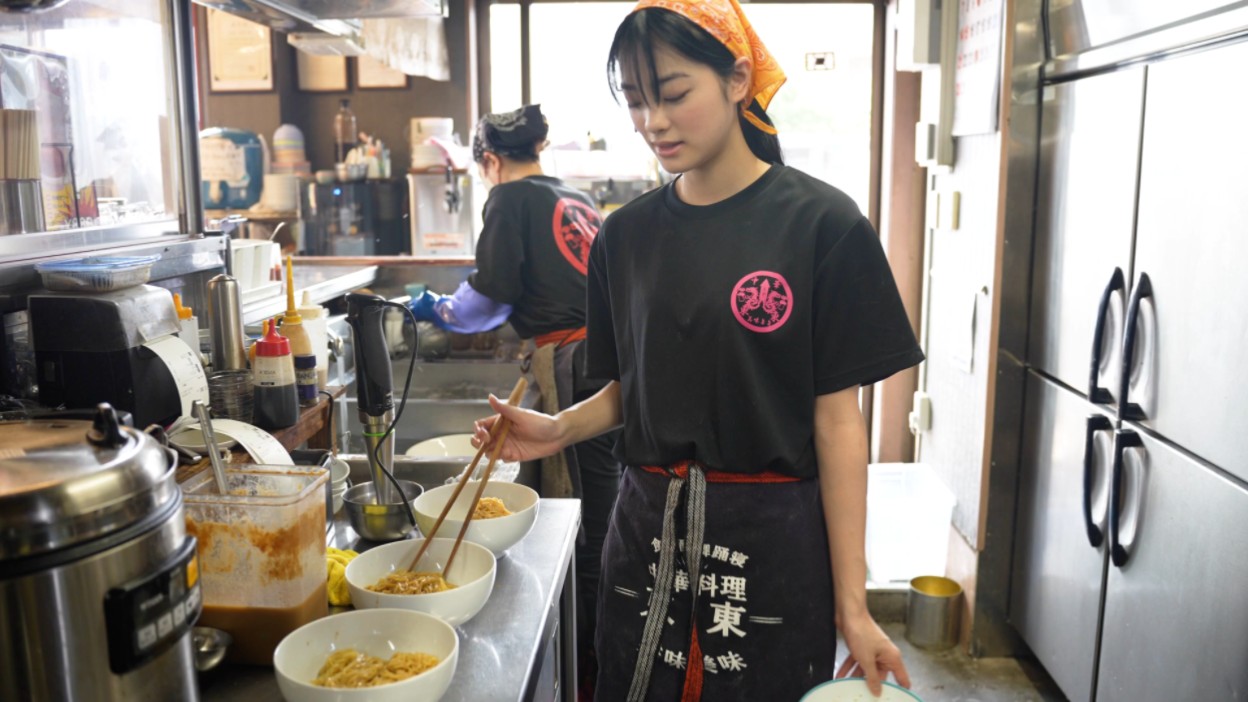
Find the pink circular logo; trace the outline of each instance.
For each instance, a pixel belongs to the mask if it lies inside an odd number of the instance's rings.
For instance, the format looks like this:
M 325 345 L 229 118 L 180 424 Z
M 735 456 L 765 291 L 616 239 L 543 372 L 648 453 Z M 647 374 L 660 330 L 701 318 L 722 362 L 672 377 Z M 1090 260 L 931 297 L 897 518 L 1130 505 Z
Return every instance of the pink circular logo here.
M 756 271 L 745 276 L 735 286 L 732 294 L 731 305 L 735 317 L 745 328 L 762 333 L 772 332 L 783 326 L 789 318 L 792 308 L 792 291 L 785 278 L 778 273 L 767 271 Z

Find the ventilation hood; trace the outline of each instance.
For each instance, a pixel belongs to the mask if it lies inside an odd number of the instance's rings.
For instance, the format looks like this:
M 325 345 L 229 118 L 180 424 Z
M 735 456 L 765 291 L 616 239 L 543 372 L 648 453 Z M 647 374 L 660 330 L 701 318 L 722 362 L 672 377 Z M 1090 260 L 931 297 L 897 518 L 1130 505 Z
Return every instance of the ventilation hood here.
M 318 31 L 342 37 L 355 36 L 360 30 L 360 20 L 367 19 L 424 17 L 445 16 L 447 0 L 194 0 L 197 4 L 227 12 L 284 33 Z

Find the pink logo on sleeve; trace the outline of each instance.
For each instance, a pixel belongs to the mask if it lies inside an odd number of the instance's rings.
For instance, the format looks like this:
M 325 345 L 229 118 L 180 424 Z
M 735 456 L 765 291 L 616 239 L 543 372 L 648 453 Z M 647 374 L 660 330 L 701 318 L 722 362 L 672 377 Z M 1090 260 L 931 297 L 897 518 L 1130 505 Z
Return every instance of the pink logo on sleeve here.
M 731 305 L 734 316 L 746 328 L 754 332 L 767 333 L 779 329 L 786 323 L 792 310 L 792 291 L 784 277 L 778 273 L 767 271 L 756 271 L 745 276 L 736 285 L 732 293 Z

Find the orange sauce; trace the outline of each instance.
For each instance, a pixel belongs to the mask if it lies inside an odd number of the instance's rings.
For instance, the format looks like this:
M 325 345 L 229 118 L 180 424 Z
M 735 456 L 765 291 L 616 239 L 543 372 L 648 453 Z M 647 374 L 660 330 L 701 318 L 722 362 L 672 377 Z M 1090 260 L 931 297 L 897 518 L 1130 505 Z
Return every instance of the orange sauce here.
M 231 607 L 205 606 L 198 624 L 224 630 L 234 638 L 227 654 L 227 661 L 253 665 L 272 665 L 273 651 L 285 636 L 300 626 L 328 615 L 328 603 L 326 586 L 323 581 L 319 588 L 304 602 L 296 606 L 287 608 Z

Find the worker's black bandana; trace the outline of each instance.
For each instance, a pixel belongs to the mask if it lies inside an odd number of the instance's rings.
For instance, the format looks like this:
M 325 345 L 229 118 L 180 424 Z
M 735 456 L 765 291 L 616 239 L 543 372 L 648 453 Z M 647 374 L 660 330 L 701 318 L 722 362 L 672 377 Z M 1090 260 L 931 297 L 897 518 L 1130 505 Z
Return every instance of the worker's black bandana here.
M 531 160 L 537 156 L 537 147 L 545 141 L 549 130 L 546 120 L 540 109 L 540 105 L 528 105 L 511 112 L 487 114 L 478 122 L 473 142 L 473 157 L 475 162 L 481 163 L 488 152 L 504 157 L 520 160 Z

